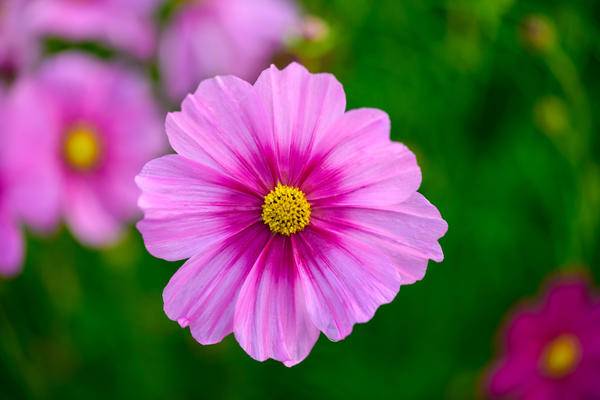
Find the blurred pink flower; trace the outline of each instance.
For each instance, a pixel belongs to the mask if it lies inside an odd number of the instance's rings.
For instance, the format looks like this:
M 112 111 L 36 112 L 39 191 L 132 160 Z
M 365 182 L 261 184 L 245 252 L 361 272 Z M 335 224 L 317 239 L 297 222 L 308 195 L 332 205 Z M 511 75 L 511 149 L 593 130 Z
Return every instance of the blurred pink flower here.
M 115 48 L 133 53 L 136 57 L 147 58 L 152 57 L 156 43 L 156 35 L 153 18 L 153 14 L 160 0 L 32 0 L 31 11 L 31 22 L 37 32 L 46 35 L 59 36 L 78 41 L 104 41 Z
M 45 171 L 42 161 L 35 157 L 30 157 L 31 152 L 26 148 L 20 147 L 18 133 L 11 128 L 8 122 L 10 113 L 8 107 L 10 94 L 5 94 L 0 85 L 0 121 L 4 122 L 0 126 L 0 276 L 12 276 L 21 271 L 24 244 L 20 226 L 22 217 L 28 215 L 36 228 L 43 228 L 44 218 L 38 218 L 44 215 L 43 201 L 35 202 L 26 200 L 28 195 L 37 196 L 38 189 L 43 193 Z
M 12 186 L 14 182 L 12 178 L 12 169 L 7 160 L 7 145 L 9 130 L 5 129 L 6 125 L 1 125 L 0 132 L 0 275 L 5 276 L 10 276 L 15 274 L 20 270 L 23 254 L 23 242 L 17 219 L 16 212 L 13 202 L 12 190 Z M 5 118 L 4 113 L 5 108 L 4 99 L 4 94 L 0 88 L 0 120 L 4 121 Z
M 220 74 L 233 74 L 252 82 L 261 70 L 267 66 L 272 56 L 282 45 L 287 36 L 298 30 L 300 21 L 293 3 L 287 0 L 205 0 L 187 2 L 178 9 L 173 16 L 162 37 L 159 50 L 160 65 L 164 83 L 167 93 L 173 100 L 179 100 L 195 89 L 201 80 Z
M 190 326 L 193 337 L 202 344 L 215 344 L 233 331 L 240 345 L 255 359 L 262 361 L 270 357 L 292 367 L 309 354 L 321 331 L 334 342 L 349 336 L 354 324 L 370 320 L 379 306 L 393 300 L 401 285 L 413 283 L 424 276 L 429 258 L 440 262 L 444 257 L 437 241 L 448 229 L 436 208 L 417 192 L 422 177 L 414 155 L 402 144 L 390 141 L 390 121 L 386 113 L 376 109 L 361 109 L 345 112 L 345 96 L 342 86 L 331 74 L 312 74 L 296 63 L 281 71 L 273 67 L 263 72 L 254 86 L 231 75 L 203 81 L 196 92 L 183 100 L 182 111 L 168 114 L 166 126 L 170 143 L 177 153 L 148 162 L 136 180 L 143 193 L 138 201 L 146 216 L 138 225 L 151 254 L 169 260 L 189 259 L 173 277 L 163 293 L 165 313 L 183 327 Z
M 0 79 L 12 78 L 22 71 L 30 66 L 34 61 L 38 52 L 38 47 L 30 26 L 27 11 L 28 0 L 0 0 Z
M 109 244 L 118 238 L 123 222 L 134 218 L 137 214 L 136 200 L 139 193 L 133 179 L 145 162 L 159 153 L 164 146 L 156 107 L 149 86 L 142 78 L 120 66 L 103 63 L 88 56 L 66 53 L 44 63 L 36 75 L 23 80 L 16 85 L 8 108 L 10 128 L 18 139 L 16 148 L 27 149 L 28 154 L 20 159 L 25 163 L 34 160 L 43 165 L 43 177 L 31 177 L 38 182 L 34 191 L 22 195 L 21 203 L 36 203 L 39 214 L 23 213 L 26 221 L 43 229 L 53 228 L 62 213 L 74 234 L 84 243 L 95 246 Z
M 19 226 L 18 219 L 11 196 L 10 176 L 0 154 L 0 275 L 5 276 L 10 276 L 20 272 L 23 255 L 23 241 Z M 0 134 L 0 146 L 4 138 L 4 130 Z
M 592 296 L 585 282 L 576 278 L 558 281 L 551 285 L 544 300 L 541 305 L 524 308 L 515 314 L 506 330 L 503 353 L 489 377 L 489 393 L 494 398 L 558 400 L 567 399 L 579 400 L 600 398 L 600 319 L 600 299 Z

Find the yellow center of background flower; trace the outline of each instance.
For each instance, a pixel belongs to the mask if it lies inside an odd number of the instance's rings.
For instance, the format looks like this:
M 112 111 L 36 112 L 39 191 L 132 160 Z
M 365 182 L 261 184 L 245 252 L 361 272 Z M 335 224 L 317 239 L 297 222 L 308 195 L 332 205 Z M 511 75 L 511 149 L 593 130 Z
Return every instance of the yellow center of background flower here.
M 310 221 L 311 207 L 304 193 L 297 188 L 285 185 L 278 184 L 275 188 L 265 196 L 263 205 L 261 218 L 273 233 L 277 233 L 286 236 L 302 231 L 307 226 Z
M 101 151 L 99 138 L 95 130 L 88 125 L 80 124 L 70 129 L 67 133 L 64 142 L 63 150 L 65 159 L 68 165 L 79 171 L 88 171 L 96 167 L 100 159 Z
M 573 372 L 576 368 L 581 356 L 581 349 L 579 340 L 575 335 L 565 334 L 556 338 L 548 344 L 544 352 L 542 362 L 542 369 L 547 375 L 553 378 L 561 378 Z

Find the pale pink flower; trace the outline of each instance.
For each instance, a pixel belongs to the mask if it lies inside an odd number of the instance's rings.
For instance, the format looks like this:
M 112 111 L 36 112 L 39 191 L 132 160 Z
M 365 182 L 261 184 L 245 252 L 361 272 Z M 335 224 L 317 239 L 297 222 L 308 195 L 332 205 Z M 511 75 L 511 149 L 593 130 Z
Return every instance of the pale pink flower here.
M 8 105 L 10 94 L 5 94 L 0 86 L 0 121 L 4 122 L 0 126 L 0 276 L 12 276 L 20 272 L 23 259 L 24 243 L 20 225 L 23 216 L 28 216 L 34 228 L 43 229 L 45 220 L 43 207 L 44 199 L 37 196 L 46 194 L 44 179 L 46 172 L 43 160 L 30 156 L 35 153 L 19 145 L 20 139 L 17 132 L 13 130 L 8 122 L 10 113 Z M 39 201 L 32 201 L 32 199 L 39 199 Z
M 137 216 L 136 200 L 139 194 L 133 179 L 145 162 L 160 153 L 163 143 L 157 111 L 149 85 L 140 76 L 120 65 L 104 63 L 89 56 L 66 53 L 46 62 L 35 75 L 17 82 L 7 110 L 9 120 L 7 124 L 18 140 L 16 147 L 27 151 L 20 161 L 26 164 L 34 160 L 43 166 L 44 177 L 36 176 L 29 178 L 36 183 L 34 192 L 21 195 L 21 203 L 36 203 L 38 214 L 23 213 L 26 221 L 45 229 L 53 228 L 61 216 L 65 219 L 71 230 L 82 242 L 96 247 L 116 241 L 126 222 Z
M 5 79 L 11 79 L 30 66 L 35 61 L 38 51 L 38 46 L 30 25 L 29 17 L 27 13 L 27 8 L 28 0 L 0 0 L 0 80 Z
M 160 0 L 32 0 L 30 12 L 31 23 L 39 33 L 51 36 L 58 36 L 77 41 L 103 41 L 118 49 L 129 52 L 138 57 L 145 58 L 152 56 L 156 43 L 156 34 L 154 26 L 153 15 Z
M 0 153 L 0 276 L 10 276 L 20 272 L 23 256 L 23 241 L 17 216 L 12 199 L 10 176 L 8 172 L 7 167 L 2 159 L 2 155 Z M 0 145 L 2 145 L 4 140 L 4 131 L 0 131 Z
M 9 131 L 3 125 L 0 129 L 0 275 L 5 276 L 13 275 L 19 271 L 21 266 L 23 255 L 23 242 L 14 207 L 12 194 L 11 169 L 7 159 L 7 145 Z M 5 107 L 4 100 L 4 94 L 0 86 L 0 120 L 5 120 L 4 111 Z
M 422 178 L 414 154 L 401 144 L 390 141 L 390 120 L 384 112 L 374 109 L 345 110 L 345 94 L 339 82 L 330 74 L 312 74 L 296 63 L 279 72 L 274 66 L 262 73 L 254 86 L 236 77 L 226 76 L 204 81 L 182 104 L 182 111 L 168 114 L 166 125 L 169 141 L 177 153 L 148 162 L 136 180 L 143 193 L 138 201 L 146 216 L 138 225 L 150 253 L 168 260 L 189 259 L 170 280 L 163 295 L 166 314 L 183 327 L 189 326 L 195 339 L 203 344 L 215 344 L 232 332 L 246 352 L 259 361 L 272 357 L 290 367 L 306 358 L 321 332 L 335 342 L 349 336 L 354 324 L 369 321 L 379 306 L 392 301 L 401 286 L 423 279 L 429 259 L 441 261 L 444 257 L 437 241 L 448 229 L 436 208 L 417 192 Z
M 276 51 L 281 47 L 287 37 L 298 30 L 300 21 L 293 3 L 289 0 L 205 0 L 185 2 L 173 15 L 162 37 L 159 49 L 160 65 L 165 87 L 169 96 L 178 101 L 186 94 L 192 91 L 201 80 L 220 74 L 233 74 L 248 80 L 254 80 L 260 71 L 266 67 Z

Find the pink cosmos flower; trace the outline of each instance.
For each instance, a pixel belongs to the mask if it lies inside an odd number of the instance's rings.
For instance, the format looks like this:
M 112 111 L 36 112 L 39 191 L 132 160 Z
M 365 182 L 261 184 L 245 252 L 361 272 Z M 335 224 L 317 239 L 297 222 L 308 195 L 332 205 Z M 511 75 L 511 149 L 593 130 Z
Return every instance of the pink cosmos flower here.
M 283 42 L 288 34 L 291 34 L 298 29 L 299 19 L 294 4 L 287 0 L 204 0 L 187 2 L 176 11 L 162 37 L 159 50 L 160 65 L 166 90 L 172 99 L 178 100 L 195 88 L 201 80 L 219 74 L 233 74 L 248 80 L 254 80 Z
M 11 191 L 11 186 L 9 168 L 6 164 L 2 153 L 0 155 L 0 275 L 5 276 L 10 276 L 15 274 L 20 271 L 23 255 L 23 240 L 21 234 Z M 3 145 L 5 132 L 3 130 L 0 134 L 0 146 Z
M 110 45 L 118 49 L 131 52 L 136 56 L 142 58 L 148 58 L 154 53 L 156 37 L 153 21 L 153 14 L 160 0 L 32 0 L 31 11 L 31 23 L 39 33 L 48 35 L 59 36 L 78 41 L 105 41 Z
M 524 308 L 516 313 L 506 330 L 503 353 L 489 377 L 489 393 L 494 398 L 560 400 L 567 399 L 580 400 L 600 398 L 600 383 L 597 379 L 600 375 L 600 298 L 592 297 L 585 282 L 577 279 L 568 279 L 556 282 L 551 286 L 541 305 Z
M 32 195 L 39 189 L 41 194 L 45 194 L 43 181 L 45 170 L 37 158 L 29 158 L 30 150 L 18 146 L 19 139 L 8 125 L 3 123 L 0 127 L 0 276 L 12 276 L 20 272 L 23 256 L 24 245 L 20 227 L 21 216 L 28 215 L 36 228 L 42 228 L 45 219 L 39 217 L 44 214 L 40 207 L 44 204 L 43 200 L 39 202 L 28 200 L 28 195 Z M 7 111 L 8 96 L 0 88 L 0 121 L 7 122 L 9 113 Z
M 20 72 L 30 66 L 34 61 L 38 52 L 38 49 L 34 35 L 29 25 L 29 19 L 27 13 L 27 0 L 2 0 L 0 3 L 0 79 L 12 79 Z
M 44 63 L 36 75 L 17 84 L 7 111 L 9 115 L 8 125 L 18 139 L 17 148 L 28 149 L 27 155 L 20 158 L 25 165 L 33 160 L 43 165 L 44 178 L 37 177 L 35 192 L 22 195 L 22 203 L 33 202 L 38 205 L 39 215 L 23 214 L 26 221 L 47 229 L 55 225 L 60 215 L 64 216 L 72 232 L 84 243 L 95 246 L 108 244 L 118 239 L 123 223 L 137 216 L 136 200 L 139 194 L 134 182 L 135 176 L 144 163 L 161 151 L 163 143 L 157 111 L 149 86 L 142 78 L 121 66 L 106 64 L 87 56 L 67 53 Z
M 202 344 L 215 344 L 232 332 L 246 352 L 259 361 L 272 358 L 292 367 L 307 356 L 322 331 L 330 340 L 338 341 L 350 334 L 354 324 L 369 321 L 380 305 L 392 301 L 402 284 L 410 284 L 423 278 L 429 258 L 440 262 L 444 257 L 437 241 L 448 229 L 436 208 L 417 192 L 422 177 L 414 155 L 402 144 L 389 141 L 390 120 L 384 112 L 374 109 L 360 109 L 346 112 L 344 89 L 331 74 L 312 74 L 296 63 L 281 71 L 273 67 L 263 72 L 254 86 L 236 77 L 226 76 L 203 81 L 196 92 L 183 100 L 182 111 L 169 114 L 166 123 L 167 135 L 176 153 L 148 162 L 136 180 L 143 193 L 138 201 L 146 216 L 138 225 L 151 254 L 169 260 L 189 259 L 172 278 L 163 294 L 166 315 L 191 331 L 195 339 Z
M 0 275 L 5 276 L 13 275 L 19 271 L 21 265 L 23 254 L 23 243 L 13 204 L 11 174 L 11 169 L 6 156 L 8 136 L 9 131 L 1 127 L 0 132 Z M 4 94 L 0 90 L 0 120 L 4 120 Z

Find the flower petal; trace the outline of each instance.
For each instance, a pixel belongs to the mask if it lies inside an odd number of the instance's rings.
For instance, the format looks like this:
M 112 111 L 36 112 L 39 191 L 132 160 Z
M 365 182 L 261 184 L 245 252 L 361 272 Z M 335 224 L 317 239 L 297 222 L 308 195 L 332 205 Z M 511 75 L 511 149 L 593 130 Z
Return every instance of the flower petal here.
M 382 145 L 388 145 L 390 142 L 390 131 L 391 123 L 388 114 L 381 110 L 372 108 L 362 108 L 347 111 L 331 126 L 326 134 L 321 136 L 315 146 L 314 151 L 314 158 L 310 161 L 317 164 L 322 161 L 322 158 L 328 155 L 334 150 L 338 151 L 338 156 L 343 158 L 342 153 L 348 157 L 352 157 L 356 155 L 356 149 L 364 149 L 368 147 L 376 147 Z
M 189 325 L 194 338 L 202 344 L 214 344 L 233 331 L 233 321 L 235 306 L 239 291 L 245 279 L 271 236 L 268 230 L 264 226 L 256 224 L 243 231 L 207 248 L 204 253 L 200 253 L 189 260 L 176 272 L 163 292 L 164 307 L 167 316 L 184 327 Z
M 388 254 L 396 266 L 402 279 L 402 284 L 410 284 L 423 278 L 429 258 L 439 262 L 443 260 L 443 252 L 437 240 L 447 231 L 447 224 L 441 217 L 437 209 L 432 205 L 420 193 L 416 193 L 405 202 L 397 205 L 381 209 L 352 207 L 321 207 L 313 211 L 313 224 L 322 221 L 327 222 L 329 228 L 341 233 L 351 232 L 360 237 L 360 241 L 371 243 L 373 247 Z
M 170 143 L 178 154 L 221 171 L 251 188 L 260 188 L 260 193 L 267 193 L 276 183 L 269 160 L 269 148 L 264 145 L 263 138 L 258 132 L 265 132 L 264 128 L 259 125 L 264 119 L 260 117 L 263 113 L 260 109 L 260 104 L 256 101 L 251 85 L 240 79 L 230 76 L 225 76 L 203 81 L 193 95 L 187 96 L 182 105 L 182 111 L 171 113 L 167 116 L 166 127 Z
M 537 372 L 537 365 L 536 358 L 532 359 L 531 354 L 518 354 L 500 362 L 490 376 L 488 384 L 489 393 L 495 398 L 504 398 L 508 395 L 515 396 L 521 398 L 531 391 L 532 386 L 539 378 Z
M 219 74 L 231 74 L 249 81 L 254 81 L 269 59 L 284 42 L 288 33 L 293 34 L 300 22 L 293 2 L 285 0 L 221 0 L 217 1 L 188 2 L 179 6 L 161 35 L 159 58 L 162 73 L 169 96 L 174 100 L 180 99 L 198 84 L 199 80 Z
M 310 175 L 302 186 L 306 193 L 309 200 L 315 207 L 337 205 L 367 207 L 389 206 L 401 203 L 414 194 L 420 186 L 421 180 L 421 171 L 417 164 L 415 155 L 405 146 L 399 143 L 391 142 L 386 144 L 348 149 L 346 145 L 336 148 L 323 159 L 319 169 Z M 361 143 L 357 141 L 356 143 L 349 143 L 348 146 Z
M 312 323 L 306 310 L 305 297 L 295 264 L 290 239 L 276 236 L 271 239 L 261 254 L 241 289 L 236 308 L 234 322 L 235 336 L 245 351 L 257 360 L 262 361 L 271 358 L 282 362 L 289 367 L 301 362 L 310 352 L 319 335 L 319 331 Z
M 150 57 L 153 51 L 155 43 L 155 33 L 151 23 L 151 14 L 154 8 L 154 1 L 128 3 L 114 2 L 117 6 L 108 2 L 101 2 L 40 1 L 32 2 L 31 15 L 31 25 L 40 33 L 62 36 L 78 40 L 105 40 L 115 47 L 132 52 L 139 57 L 144 58 Z
M 35 82 L 30 79 L 22 79 L 14 86 L 6 106 L 5 120 L 7 128 L 6 133 L 2 138 L 1 156 L 4 179 L 9 179 L 11 203 L 16 208 L 19 215 L 27 224 L 38 230 L 47 231 L 52 230 L 58 223 L 60 215 L 60 170 L 56 166 L 56 155 L 54 151 L 58 146 L 56 133 L 59 129 L 59 118 L 52 103 L 45 97 L 41 95 Z M 44 129 L 44 134 L 40 134 L 40 126 Z M 31 113 L 30 109 L 35 109 L 36 113 Z
M 401 283 L 395 267 L 386 257 L 382 257 L 376 249 L 351 237 L 337 235 L 327 230 L 312 226 L 292 238 L 299 273 L 306 299 L 308 311 L 314 324 L 332 340 L 341 340 L 350 333 L 354 324 L 369 321 L 379 306 L 392 300 L 398 292 Z
M 585 281 L 575 278 L 570 279 L 566 278 L 553 284 L 548 291 L 547 297 L 542 311 L 546 316 L 547 323 L 556 327 L 569 328 L 573 328 L 581 324 L 581 321 L 585 321 L 592 306 L 589 289 Z
M 191 257 L 197 254 L 203 254 L 213 243 L 217 243 L 259 221 L 262 199 L 245 191 L 244 187 L 210 168 L 177 155 L 168 155 L 149 162 L 135 179 L 142 192 L 138 203 L 145 213 L 145 218 L 137 225 L 143 236 L 147 248 L 154 256 L 173 261 Z
M 546 326 L 546 322 L 537 311 L 526 310 L 522 310 L 513 318 L 506 331 L 505 343 L 507 351 L 512 352 L 524 351 L 535 347 L 539 352 L 547 339 L 545 336 L 550 327 Z
M 93 247 L 99 247 L 113 244 L 120 238 L 123 228 L 119 220 L 112 214 L 108 211 L 95 192 L 93 186 L 88 182 L 82 181 L 84 180 L 74 176 L 71 181 L 67 183 L 67 187 L 65 191 L 67 198 L 65 202 L 68 206 L 64 210 L 65 218 L 73 234 L 83 243 Z
M 346 106 L 345 94 L 342 85 L 330 74 L 311 74 L 303 67 L 297 63 L 293 63 L 281 71 L 273 66 L 262 73 L 253 87 L 265 106 L 268 120 L 272 124 L 269 129 L 272 134 L 279 174 L 278 179 L 285 184 L 297 185 L 309 154 L 315 144 L 343 114 Z
M 23 239 L 19 227 L 11 219 L 9 215 L 5 212 L 0 212 L 0 275 L 7 276 L 12 276 L 20 271 L 23 257 Z
M 582 360 L 576 371 L 567 378 L 569 382 L 561 386 L 562 391 L 560 399 L 574 398 L 579 399 L 596 399 L 600 394 L 600 384 L 598 381 L 598 374 L 600 370 L 600 362 L 598 357 L 598 353 L 590 354 L 588 348 L 585 348 L 584 352 L 586 353 L 584 357 L 588 356 L 588 360 Z M 598 341 L 596 336 L 596 342 Z
M 161 35 L 159 47 L 159 61 L 165 89 L 170 99 L 179 101 L 187 94 L 193 91 L 201 80 L 222 73 L 234 73 L 227 68 L 221 68 L 222 65 L 228 63 L 230 42 L 221 25 L 210 18 L 212 14 L 203 12 L 205 4 L 197 5 L 193 4 L 182 7 L 173 16 Z M 209 57 L 206 52 L 207 48 L 212 50 Z

